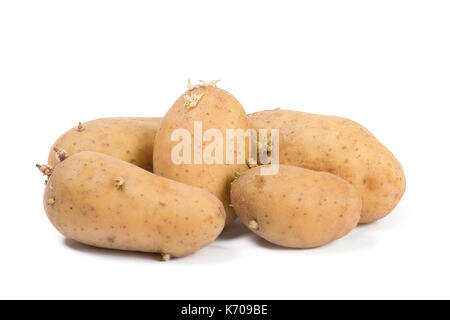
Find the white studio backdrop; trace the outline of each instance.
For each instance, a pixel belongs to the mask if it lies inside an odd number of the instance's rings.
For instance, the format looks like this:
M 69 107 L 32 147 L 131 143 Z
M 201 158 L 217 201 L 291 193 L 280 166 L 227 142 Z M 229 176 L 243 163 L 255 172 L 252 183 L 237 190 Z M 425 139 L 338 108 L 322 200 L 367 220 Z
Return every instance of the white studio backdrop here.
M 400 298 L 449 298 L 449 237 L 450 211 L 446 202 L 448 195 L 450 80 L 450 2 L 446 1 L 390 1 L 0 1 L 0 96 L 3 182 L 0 187 L 2 201 L 0 243 L 0 298 L 54 298 L 229 299 Z M 33 164 L 46 161 L 49 148 L 59 135 L 80 121 L 113 116 L 163 116 L 178 96 L 185 90 L 187 79 L 220 80 L 219 86 L 234 94 L 248 113 L 278 107 L 308 112 L 348 117 L 364 125 L 393 152 L 403 165 L 407 180 L 407 192 L 393 213 L 381 221 L 358 228 L 341 240 L 317 249 L 293 250 L 276 247 L 258 238 L 237 222 L 210 246 L 189 257 L 161 264 L 155 255 L 111 251 L 88 247 L 63 238 L 46 218 L 42 203 L 43 179 Z

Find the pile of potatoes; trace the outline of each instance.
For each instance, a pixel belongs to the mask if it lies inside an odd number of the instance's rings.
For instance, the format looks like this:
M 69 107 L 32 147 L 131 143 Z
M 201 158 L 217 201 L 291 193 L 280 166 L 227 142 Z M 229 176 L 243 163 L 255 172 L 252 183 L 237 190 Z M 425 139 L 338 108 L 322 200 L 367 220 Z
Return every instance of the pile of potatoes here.
M 58 138 L 51 148 L 47 164 L 37 165 L 38 169 L 47 177 L 44 195 L 44 208 L 51 223 L 65 236 L 85 244 L 103 248 L 160 253 L 163 261 L 192 254 L 211 243 L 238 217 L 250 230 L 270 242 L 281 246 L 295 248 L 311 248 L 321 246 L 346 235 L 359 224 L 372 222 L 382 218 L 393 210 L 405 192 L 406 184 L 402 167 L 391 152 L 378 141 L 367 129 L 352 121 L 344 118 L 277 109 L 247 115 L 238 100 L 229 93 L 217 87 L 217 80 L 209 83 L 201 81 L 197 86 L 188 83 L 188 90 L 181 95 L 163 118 L 105 118 L 78 124 Z M 260 174 L 267 165 L 251 165 L 246 153 L 246 164 L 224 164 L 212 163 L 176 164 L 171 161 L 171 151 L 175 144 L 171 133 L 178 128 L 187 129 L 194 139 L 194 121 L 202 121 L 203 129 L 216 128 L 225 135 L 226 129 L 279 129 L 279 171 L 272 175 Z

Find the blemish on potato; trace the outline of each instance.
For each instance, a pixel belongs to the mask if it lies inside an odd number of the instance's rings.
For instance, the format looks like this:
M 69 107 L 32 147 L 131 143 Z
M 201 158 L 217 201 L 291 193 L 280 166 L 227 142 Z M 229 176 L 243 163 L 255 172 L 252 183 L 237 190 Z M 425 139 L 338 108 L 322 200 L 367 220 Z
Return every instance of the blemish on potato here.
M 113 236 L 109 237 L 108 236 L 107 241 L 112 244 L 115 242 L 116 238 Z

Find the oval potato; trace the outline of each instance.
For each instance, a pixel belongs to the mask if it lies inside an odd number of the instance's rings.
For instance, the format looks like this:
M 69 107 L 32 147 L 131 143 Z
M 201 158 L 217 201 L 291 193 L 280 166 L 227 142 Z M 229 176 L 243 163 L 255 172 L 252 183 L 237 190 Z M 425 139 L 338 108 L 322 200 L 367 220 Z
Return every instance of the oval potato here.
M 231 192 L 231 200 L 236 213 L 244 224 L 257 234 L 268 241 L 281 246 L 295 248 L 312 248 L 326 244 L 347 234 L 357 225 L 360 218 L 362 203 L 359 192 L 350 184 L 337 176 L 324 172 L 319 172 L 292 166 L 280 165 L 278 173 L 274 175 L 260 175 L 261 166 L 248 170 L 232 183 Z
M 48 163 L 52 168 L 59 162 L 54 150 L 55 148 L 65 150 L 69 156 L 82 151 L 91 151 L 98 152 L 115 157 L 134 164 L 140 167 L 150 171 L 152 170 L 153 155 L 153 145 L 155 136 L 161 122 L 161 118 L 103 118 L 84 123 L 79 127 L 75 127 L 69 130 L 58 138 L 50 150 L 48 159 Z
M 115 249 L 168 254 L 179 257 L 190 254 L 204 247 L 216 239 L 223 229 L 225 220 L 225 211 L 221 202 L 209 192 L 158 176 L 127 162 L 97 152 L 81 152 L 69 157 L 55 167 L 47 183 L 44 196 L 44 206 L 48 217 L 54 226 L 67 237 L 92 246 Z
M 313 170 L 330 172 L 346 180 L 355 186 L 362 196 L 363 202 L 363 208 L 360 223 L 368 223 L 382 218 L 391 212 L 399 202 L 405 191 L 406 185 L 404 173 L 401 165 L 390 151 L 375 138 L 367 129 L 355 122 L 341 117 L 319 115 L 287 110 L 275 110 L 252 113 L 248 117 L 252 128 L 280 129 L 280 164 L 293 165 Z
M 210 129 L 218 129 L 222 134 L 225 141 L 226 129 L 241 129 L 245 131 L 249 129 L 247 117 L 240 103 L 229 93 L 212 85 L 197 86 L 181 95 L 175 102 L 163 119 L 155 139 L 153 164 L 155 174 L 208 190 L 215 195 L 223 202 L 227 215 L 226 225 L 232 224 L 236 216 L 230 205 L 229 193 L 230 189 L 230 183 L 233 179 L 236 172 L 242 172 L 248 169 L 246 164 L 247 154 L 243 164 L 225 164 L 215 163 L 189 164 L 184 163 L 176 164 L 171 160 L 172 148 L 180 142 L 171 140 L 172 133 L 177 129 L 186 129 L 191 135 L 191 141 L 194 141 L 194 121 L 201 121 L 204 132 Z M 189 102 L 196 98 L 200 97 L 198 102 L 189 106 Z M 223 145 L 223 155 L 226 156 L 226 144 L 224 140 Z M 194 154 L 194 146 L 191 142 L 191 160 Z M 203 150 L 209 143 L 202 142 Z M 237 147 L 233 153 L 236 160 L 237 153 Z

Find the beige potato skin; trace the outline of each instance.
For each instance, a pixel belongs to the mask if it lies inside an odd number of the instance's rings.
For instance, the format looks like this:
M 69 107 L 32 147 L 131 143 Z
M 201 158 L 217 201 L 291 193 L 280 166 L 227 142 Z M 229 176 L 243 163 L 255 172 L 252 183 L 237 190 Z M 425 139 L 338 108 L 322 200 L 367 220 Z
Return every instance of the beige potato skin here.
M 155 136 L 161 122 L 161 118 L 103 118 L 83 123 L 80 131 L 77 126 L 71 129 L 58 138 L 49 151 L 48 164 L 53 167 L 59 162 L 55 156 L 54 148 L 62 149 L 66 150 L 69 156 L 82 151 L 91 151 L 98 152 L 112 156 L 134 164 L 140 167 L 150 171 L 152 170 L 153 155 L 153 145 Z
M 203 133 L 210 128 L 217 129 L 221 131 L 225 140 L 226 134 L 226 129 L 236 129 L 240 128 L 245 131 L 249 128 L 248 122 L 245 112 L 239 102 L 229 93 L 219 88 L 208 86 L 203 86 L 186 92 L 178 98 L 163 119 L 155 139 L 153 164 L 155 173 L 162 176 L 194 186 L 205 189 L 217 196 L 223 202 L 227 215 L 226 226 L 232 223 L 236 217 L 234 211 L 230 206 L 230 183 L 233 179 L 236 172 L 242 172 L 248 169 L 246 164 L 174 164 L 171 159 L 171 149 L 180 142 L 171 141 L 171 133 L 178 128 L 186 128 L 191 134 L 191 140 L 194 141 L 194 121 L 202 121 Z M 189 110 L 185 106 L 184 94 L 205 94 L 196 107 Z M 210 143 L 203 143 L 203 148 Z M 225 142 L 224 140 L 224 158 L 225 156 Z M 194 153 L 192 145 L 192 159 Z
M 354 187 L 344 180 L 332 174 L 305 169 L 293 166 L 280 165 L 278 173 L 274 175 L 260 175 L 260 169 L 265 166 L 253 168 L 245 172 L 232 184 L 231 193 L 231 200 L 236 213 L 247 227 L 252 220 L 257 222 L 259 229 L 252 231 L 268 241 L 281 246 L 295 248 L 311 248 L 324 245 L 349 233 L 359 223 L 362 205 L 362 201 L 359 193 Z
M 163 253 L 178 257 L 186 256 L 195 252 L 212 242 L 222 232 L 225 221 L 225 211 L 221 202 L 209 192 L 158 176 L 127 162 L 97 152 L 79 152 L 58 164 L 49 178 L 44 195 L 44 206 L 48 217 L 54 226 L 65 236 L 88 245 L 105 248 L 135 251 Z M 125 181 L 120 190 L 115 187 L 113 180 L 121 176 Z
M 391 152 L 374 137 L 367 129 L 355 122 L 341 117 L 319 115 L 287 110 L 275 110 L 253 113 L 248 116 L 252 128 L 280 129 L 280 164 L 293 165 L 313 170 L 330 172 L 348 181 L 362 194 L 363 206 L 360 223 L 368 223 L 382 218 L 391 212 L 399 202 L 406 189 L 406 182 L 404 173 L 401 165 Z

